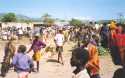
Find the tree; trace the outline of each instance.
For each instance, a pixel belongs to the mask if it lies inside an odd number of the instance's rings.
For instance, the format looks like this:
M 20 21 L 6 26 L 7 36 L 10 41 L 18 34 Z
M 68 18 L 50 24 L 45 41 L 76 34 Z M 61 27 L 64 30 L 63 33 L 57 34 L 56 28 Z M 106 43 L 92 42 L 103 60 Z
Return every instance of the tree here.
M 69 21 L 70 25 L 75 26 L 82 26 L 83 24 L 81 20 L 75 19 L 71 19 L 73 20 Z
M 50 18 L 52 16 L 50 15 L 47 13 L 46 13 L 41 17 L 46 18 Z
M 66 22 L 66 20 L 60 20 L 60 22 Z
M 44 24 L 51 25 L 53 25 L 55 23 L 55 19 L 51 18 L 51 15 L 50 15 L 47 13 L 43 15 L 42 18 L 44 20 L 42 20 Z
M 1 20 L 3 22 L 16 22 L 17 20 L 16 15 L 13 13 L 8 13 L 4 15 Z
M 26 22 L 27 24 L 32 22 L 32 20 L 24 20 L 25 24 Z

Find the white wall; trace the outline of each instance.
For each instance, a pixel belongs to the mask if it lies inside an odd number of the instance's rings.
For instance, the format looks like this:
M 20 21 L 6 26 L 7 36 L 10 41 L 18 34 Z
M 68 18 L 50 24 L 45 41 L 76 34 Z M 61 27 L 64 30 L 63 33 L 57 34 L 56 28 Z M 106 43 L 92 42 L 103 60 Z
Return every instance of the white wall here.
M 10 27 L 14 26 L 18 28 L 22 28 L 20 27 L 24 28 L 29 27 L 33 28 L 33 24 L 31 23 L 18 23 L 13 22 L 9 23 L 2 23 L 2 28 Z

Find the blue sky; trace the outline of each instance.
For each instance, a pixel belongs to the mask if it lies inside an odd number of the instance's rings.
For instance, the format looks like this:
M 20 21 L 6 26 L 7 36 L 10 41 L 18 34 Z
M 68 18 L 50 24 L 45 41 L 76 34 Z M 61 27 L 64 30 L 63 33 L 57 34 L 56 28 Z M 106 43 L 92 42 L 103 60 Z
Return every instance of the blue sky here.
M 118 17 L 118 13 L 121 12 L 124 14 L 125 14 L 125 0 L 0 0 L 0 13 L 11 12 L 13 12 L 17 14 L 21 14 L 32 17 L 41 17 L 43 14 L 48 13 L 54 17 L 57 18 L 67 19 L 72 18 L 76 18 L 85 19 L 83 18 L 92 19 L 109 19 L 116 18 Z

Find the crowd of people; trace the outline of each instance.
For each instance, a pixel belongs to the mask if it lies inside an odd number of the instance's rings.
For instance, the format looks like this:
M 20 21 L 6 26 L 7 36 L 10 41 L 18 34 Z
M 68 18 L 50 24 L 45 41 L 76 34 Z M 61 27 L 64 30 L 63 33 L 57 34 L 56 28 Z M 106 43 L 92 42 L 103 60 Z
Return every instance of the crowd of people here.
M 99 71 L 100 69 L 99 64 L 99 60 L 98 51 L 97 47 L 101 45 L 102 46 L 108 49 L 109 49 L 110 53 L 109 54 L 111 55 L 113 63 L 116 65 L 119 65 L 123 67 L 119 69 L 114 73 L 114 74 L 113 78 L 124 78 L 125 76 L 123 73 L 125 73 L 124 68 L 125 64 L 124 59 L 125 61 L 125 33 L 124 29 L 125 25 L 123 24 L 117 23 L 114 21 L 113 21 L 109 24 L 104 23 L 102 27 L 97 31 L 97 34 L 95 30 L 94 33 L 94 35 L 92 31 L 87 34 L 88 36 L 89 34 L 89 38 L 86 38 L 89 40 L 83 39 L 84 40 L 85 40 L 81 50 L 81 48 L 82 47 L 74 49 L 73 52 L 71 60 L 71 64 L 72 66 L 76 66 L 76 71 L 75 69 L 74 73 L 76 77 L 74 78 L 85 78 L 83 77 L 90 78 L 100 78 Z M 81 53 L 79 52 L 82 52 L 80 51 L 84 52 L 83 54 Z M 86 71 L 87 74 L 85 75 L 84 75 Z M 88 74 L 90 75 L 88 77 L 87 73 Z M 84 37 L 85 35 L 84 33 L 84 35 L 82 34 Z M 80 29 L 79 31 L 81 32 Z M 82 39 L 77 39 L 80 40 Z M 85 52 L 88 51 L 87 53 Z M 79 53 L 81 54 L 76 54 Z M 93 30 L 92 28 L 91 30 Z M 81 37 L 83 36 L 79 36 Z M 78 36 L 77 38 L 79 38 Z M 86 43 L 87 41 L 87 45 Z M 80 46 L 79 44 L 78 46 Z M 87 57 L 88 55 L 88 59 Z M 85 59 L 82 59 L 83 58 Z
M 1 73 L 2 76 L 5 76 L 8 71 L 10 67 L 14 67 L 15 70 L 18 74 L 18 78 L 28 78 L 28 76 L 29 72 L 34 71 L 32 72 L 37 72 L 41 71 L 39 70 L 41 55 L 41 49 L 44 48 L 48 49 L 48 47 L 50 48 L 52 42 L 50 41 L 54 41 L 56 46 L 56 52 L 58 53 L 58 57 L 57 60 L 60 64 L 65 65 L 64 63 L 63 56 L 63 52 L 62 54 L 64 48 L 62 47 L 66 44 L 64 43 L 71 41 L 77 44 L 77 45 L 72 51 L 72 55 L 70 60 L 71 66 L 75 66 L 76 68 L 73 72 L 73 78 L 101 78 L 99 71 L 100 71 L 99 57 L 98 50 L 98 46 L 102 46 L 105 48 L 109 49 L 114 64 L 123 66 L 123 71 L 124 69 L 125 64 L 124 60 L 125 54 L 124 55 L 125 47 L 125 37 L 124 24 L 119 24 L 113 21 L 109 24 L 97 25 L 93 24 L 92 26 L 72 27 L 67 29 L 68 28 L 56 28 L 48 27 L 43 29 L 38 32 L 40 33 L 35 33 L 33 40 L 31 40 L 32 42 L 31 48 L 27 50 L 26 45 L 21 45 L 19 46 L 17 52 L 12 42 L 13 40 L 14 39 L 10 39 L 8 43 L 6 44 L 5 49 L 5 54 L 4 59 L 2 64 Z M 33 50 L 34 55 L 33 53 L 32 59 L 27 55 L 25 55 Z M 33 62 L 34 60 L 36 63 L 36 70 L 35 70 Z M 19 38 L 24 34 L 22 33 L 18 33 Z M 112 77 L 115 78 L 122 78 L 120 77 Z M 11 61 L 10 61 L 12 58 L 12 64 Z M 20 31 L 20 29 L 17 30 Z M 42 40 L 41 38 L 42 36 Z
M 20 27 L 20 28 L 13 26 L 14 27 L 10 27 L 0 28 L 1 32 L 0 33 L 0 39 L 5 40 L 11 40 L 9 39 L 17 40 L 22 38 L 22 36 L 29 37 L 31 37 L 32 33 L 31 35 L 32 31 L 33 30 L 29 27 L 25 28 Z

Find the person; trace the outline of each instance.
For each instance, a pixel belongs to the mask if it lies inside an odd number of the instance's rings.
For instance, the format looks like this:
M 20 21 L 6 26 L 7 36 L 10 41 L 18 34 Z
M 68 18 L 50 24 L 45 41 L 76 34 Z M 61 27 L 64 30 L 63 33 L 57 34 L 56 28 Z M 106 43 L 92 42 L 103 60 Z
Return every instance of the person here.
M 113 77 L 111 78 L 124 78 L 125 76 L 125 68 L 121 68 L 117 69 L 114 73 Z
M 89 54 L 89 60 L 87 65 L 87 69 L 89 73 L 90 77 L 91 78 L 100 78 L 99 71 L 100 70 L 99 63 L 99 59 L 97 46 L 96 41 L 94 39 L 92 40 L 91 40 L 87 46 Z M 96 37 L 94 36 L 92 36 L 92 38 Z
M 119 51 L 118 55 L 119 54 L 120 55 L 121 63 L 122 66 L 125 66 L 125 39 L 124 41 L 125 37 L 125 33 L 123 33 L 124 31 L 123 32 L 124 28 L 123 30 L 124 25 L 119 25 L 117 28 L 116 40 Z M 122 28 L 122 26 L 123 26 L 123 27 Z
M 124 42 L 125 35 L 123 34 L 122 33 L 122 28 L 120 27 L 123 27 L 119 25 L 121 24 L 117 24 L 117 28 L 115 29 L 110 29 L 110 32 L 109 43 L 110 55 L 111 53 L 112 60 L 115 65 L 123 65 L 123 61 L 124 49 L 124 44 L 125 40 Z
M 33 62 L 31 58 L 27 55 L 26 54 L 26 46 L 22 45 L 20 45 L 18 49 L 18 53 L 14 56 L 12 63 L 15 69 L 18 74 L 18 78 L 28 78 L 29 72 L 31 72 L 31 70 L 33 66 Z
M 20 40 L 21 39 L 23 35 L 23 31 L 22 28 L 19 28 L 18 31 L 18 39 Z
M 109 28 L 106 23 L 104 23 L 100 31 L 101 41 L 101 45 L 106 48 L 108 48 L 108 44 L 107 46 L 108 40 Z
M 13 57 L 15 53 L 15 46 L 13 44 L 12 40 L 8 40 L 10 41 L 6 43 L 4 51 L 4 57 L 1 68 L 1 74 L 3 77 L 7 75 L 6 74 L 11 66 L 11 60 Z
M 41 41 L 38 35 L 36 35 L 34 40 L 33 41 L 32 45 L 28 52 L 26 53 L 29 53 L 32 49 L 34 53 L 33 56 L 33 60 L 36 61 L 37 67 L 37 72 L 39 72 L 39 63 L 41 56 L 41 51 L 40 53 L 41 49 L 41 48 L 45 48 L 46 46 L 46 44 Z
M 65 41 L 67 42 L 68 41 L 69 31 L 68 30 L 64 28 L 63 34 L 64 34 Z
M 54 39 L 56 46 L 56 50 L 58 53 L 58 62 L 62 64 L 64 64 L 63 61 L 63 56 L 62 55 L 64 42 L 65 40 L 64 41 L 64 36 L 62 30 L 59 30 Z M 60 62 L 60 60 L 61 60 L 61 61 Z
M 8 61 L 10 64 L 10 61 L 13 57 L 15 53 L 16 48 L 15 47 L 13 43 L 13 40 L 12 39 L 10 40 L 9 41 L 5 46 L 5 48 L 4 53 L 5 51 L 4 56 L 4 61 Z
M 75 66 L 76 68 L 73 72 L 73 77 L 71 78 L 90 78 L 90 77 L 86 69 L 86 65 L 89 59 L 89 54 L 87 50 L 83 48 L 75 48 L 72 52 L 72 56 L 70 62 L 71 66 Z

